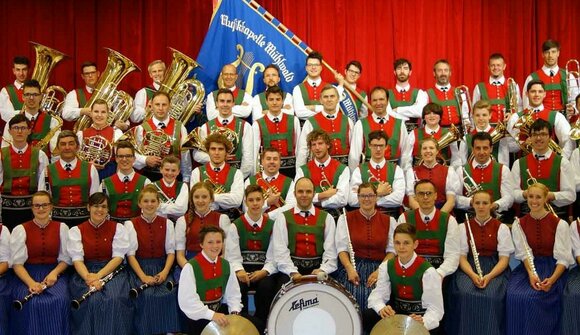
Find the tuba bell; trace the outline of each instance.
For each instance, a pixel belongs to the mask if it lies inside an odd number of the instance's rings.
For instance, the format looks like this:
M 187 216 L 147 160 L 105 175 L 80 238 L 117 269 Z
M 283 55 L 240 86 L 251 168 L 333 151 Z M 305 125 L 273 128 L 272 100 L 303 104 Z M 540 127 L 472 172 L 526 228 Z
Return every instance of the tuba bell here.
M 118 93 L 117 86 L 126 75 L 134 71 L 140 71 L 139 67 L 129 59 L 120 53 L 112 49 L 106 48 L 109 52 L 107 65 L 97 83 L 91 98 L 86 103 L 84 107 L 91 107 L 94 101 L 98 99 L 104 99 L 111 107 L 110 113 L 112 115 L 108 120 L 125 122 L 129 116 L 133 108 L 132 100 L 126 101 L 120 105 L 125 109 L 119 110 L 114 110 L 112 106 L 120 106 L 116 99 L 125 99 L 129 94 Z M 91 125 L 92 121 L 90 117 L 83 115 L 74 125 L 74 132 L 86 129 Z
M 437 141 L 437 147 L 439 152 L 447 147 L 452 143 L 461 139 L 461 133 L 457 127 L 455 125 L 451 124 L 450 128 L 449 128 L 447 133 L 439 138 Z M 423 159 L 418 156 L 416 156 L 418 159 L 416 165 L 418 166 L 422 164 L 423 163 Z
M 62 106 L 67 94 L 66 90 L 60 86 L 54 85 L 47 87 L 49 78 L 52 71 L 58 63 L 68 56 L 61 52 L 51 48 L 35 42 L 30 42 L 33 46 L 35 50 L 36 61 L 32 76 L 31 78 L 39 82 L 43 96 L 42 100 L 40 104 L 40 109 L 50 114 L 53 118 L 60 117 Z M 60 123 L 62 126 L 62 119 Z

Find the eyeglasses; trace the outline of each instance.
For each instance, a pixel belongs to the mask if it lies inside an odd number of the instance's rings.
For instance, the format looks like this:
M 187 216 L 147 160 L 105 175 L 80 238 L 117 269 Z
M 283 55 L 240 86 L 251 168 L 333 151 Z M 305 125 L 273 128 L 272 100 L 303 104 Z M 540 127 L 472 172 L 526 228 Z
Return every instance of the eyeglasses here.
M 108 205 L 105 203 L 101 204 L 97 204 L 89 206 L 96 209 L 108 209 Z
M 97 74 L 97 71 L 91 71 L 93 72 L 88 72 L 81 74 L 84 76 L 92 76 Z
M 372 144 L 369 146 L 373 149 L 382 149 L 386 147 L 386 145 L 380 144 Z
M 130 159 L 136 157 L 133 155 L 116 155 L 116 158 L 121 159 Z
M 362 199 L 368 200 L 376 198 L 377 195 L 375 194 L 358 194 L 358 197 Z
M 25 131 L 29 129 L 29 127 L 25 126 L 13 126 L 11 127 L 10 128 L 10 129 L 17 132 L 21 132 Z
M 415 194 L 419 197 L 429 197 L 434 194 L 434 192 L 428 191 L 426 192 L 418 192 Z
M 361 72 L 354 70 L 352 70 L 348 69 L 347 72 L 358 76 L 359 74 L 360 76 Z
M 315 64 L 309 63 L 311 64 L 306 64 L 307 67 L 318 67 L 322 65 L 320 64 Z
M 546 132 L 542 132 L 540 133 L 533 133 L 532 132 L 531 137 L 538 137 L 538 138 L 540 137 L 545 138 L 550 136 L 550 134 Z
M 35 209 L 42 209 L 40 208 L 44 209 L 49 208 L 47 207 L 51 206 L 51 203 L 42 203 L 40 204 L 32 204 L 32 207 Z
M 39 93 L 24 93 L 23 96 L 25 98 L 36 98 L 42 95 Z

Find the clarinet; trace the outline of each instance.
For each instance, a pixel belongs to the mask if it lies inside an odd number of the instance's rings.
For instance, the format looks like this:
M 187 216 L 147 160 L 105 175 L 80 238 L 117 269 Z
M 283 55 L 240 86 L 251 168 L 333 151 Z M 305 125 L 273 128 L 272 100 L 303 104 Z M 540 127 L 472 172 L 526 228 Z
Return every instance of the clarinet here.
M 91 286 L 87 292 L 77 299 L 71 301 L 71 307 L 76 310 L 79 309 L 81 304 L 94 293 L 97 291 L 96 287 L 92 286 Z M 101 279 L 100 280 L 100 281 L 103 287 L 107 282 L 111 280 L 122 271 L 123 271 L 125 266 L 124 265 L 120 265 L 116 270 L 110 273 Z
M 138 287 L 130 289 L 129 294 L 130 297 L 134 299 L 136 299 L 143 290 L 151 286 L 148 285 L 150 284 L 144 283 Z
M 171 291 L 178 286 L 178 282 L 175 282 L 171 280 L 166 283 L 166 288 L 170 291 Z
M 44 292 L 44 291 L 47 287 L 47 285 L 43 283 L 42 285 L 42 289 L 40 292 L 36 293 L 31 293 L 25 296 L 23 299 L 19 300 L 14 300 L 13 302 L 13 306 L 16 310 L 20 310 L 19 311 L 23 309 L 23 305 L 34 297 Z
M 350 261 L 355 271 L 356 271 L 356 266 L 354 249 L 351 240 L 350 235 L 347 218 L 347 214 L 345 209 L 343 206 L 343 213 L 345 220 L 346 229 L 348 241 L 348 250 L 350 257 Z
M 528 261 L 529 266 L 531 271 L 533 275 L 539 278 L 539 276 L 536 270 L 533 253 L 527 242 L 527 240 L 520 223 L 519 218 L 516 218 L 519 228 L 519 233 L 522 240 L 525 252 L 526 258 Z M 540 283 L 536 283 L 537 286 Z
M 469 218 L 467 214 L 465 214 L 465 220 L 466 218 L 465 224 L 467 227 L 469 233 L 470 239 L 470 246 L 473 257 L 476 270 L 477 273 L 481 281 L 482 277 L 483 279 L 483 274 L 479 260 L 479 255 L 477 251 L 473 235 L 472 230 L 469 223 Z

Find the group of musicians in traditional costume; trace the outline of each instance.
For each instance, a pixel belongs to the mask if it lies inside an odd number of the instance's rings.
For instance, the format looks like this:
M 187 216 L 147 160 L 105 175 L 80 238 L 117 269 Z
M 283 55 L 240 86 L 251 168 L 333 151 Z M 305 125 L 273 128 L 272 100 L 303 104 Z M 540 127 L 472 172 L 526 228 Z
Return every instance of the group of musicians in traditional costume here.
M 306 56 L 306 78 L 290 92 L 282 91 L 278 66 L 268 65 L 262 72 L 266 89 L 253 97 L 242 89 L 235 64 L 224 65 L 216 89 L 187 107 L 176 90 L 182 83 L 188 92 L 205 95 L 201 88 L 156 59 L 147 68 L 153 83 L 122 104 L 102 92 L 118 83 L 106 83 L 94 62 L 83 63 L 80 69 L 85 86 L 68 92 L 56 107 L 49 105 L 47 78 L 29 78 L 30 62 L 26 57 L 14 57 L 14 82 L 0 90 L 0 111 L 3 127 L 0 170 L 3 224 L 0 228 L 0 334 L 122 334 L 201 333 L 210 321 L 223 328 L 231 322 L 227 315 L 240 314 L 262 332 L 275 333 L 270 311 L 287 282 L 331 281 L 339 284 L 358 306 L 359 332 L 371 333 L 377 323 L 396 314 L 408 315 L 432 334 L 574 334 L 580 329 L 580 271 L 575 266 L 580 260 L 580 211 L 576 199 L 580 186 L 580 155 L 575 141 L 580 139 L 580 85 L 571 60 L 564 69 L 558 66 L 560 44 L 550 39 L 542 44 L 544 65 L 525 80 L 522 95 L 516 82 L 504 76 L 506 61 L 500 53 L 489 56 L 489 77 L 473 89 L 450 84 L 452 69 L 447 59 L 434 62 L 434 86 L 424 91 L 411 84 L 412 62 L 404 58 L 394 61 L 395 87 L 375 87 L 367 94 L 356 84 L 362 74 L 361 62 L 349 61 L 342 74 L 334 71 L 335 84 L 322 81 L 323 59 L 317 51 Z M 189 133 L 186 127 L 192 116 L 201 123 Z M 181 109 L 189 109 L 188 118 L 177 114 Z M 121 117 L 113 113 L 125 110 L 131 112 Z M 166 88 L 177 77 L 180 84 Z

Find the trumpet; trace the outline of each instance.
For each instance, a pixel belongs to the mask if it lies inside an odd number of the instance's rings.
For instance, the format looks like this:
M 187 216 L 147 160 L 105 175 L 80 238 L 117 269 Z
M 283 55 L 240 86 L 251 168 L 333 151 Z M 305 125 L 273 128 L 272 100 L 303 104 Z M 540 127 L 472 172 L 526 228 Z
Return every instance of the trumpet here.
M 465 224 L 468 230 L 470 238 L 470 246 L 472 254 L 473 255 L 475 268 L 480 280 L 483 278 L 483 272 L 481 268 L 481 265 L 479 261 L 479 255 L 477 251 L 472 231 L 469 221 L 469 218 L 467 214 L 465 214 Z
M 518 224 L 519 229 L 518 230 L 523 243 L 524 248 L 526 257 L 530 270 L 534 276 L 536 276 L 539 280 L 539 277 L 535 266 L 533 253 L 527 242 L 527 240 L 520 223 L 519 218 L 516 218 L 516 221 Z M 539 286 L 539 283 L 536 283 L 537 286 Z
M 476 181 L 472 178 L 464 167 L 462 167 L 463 171 L 463 182 L 466 193 L 466 197 L 471 197 L 477 192 L 483 189 L 481 185 L 475 182 Z
M 281 193 L 275 185 L 272 185 L 265 180 L 265 179 L 260 176 L 259 178 L 266 184 L 266 189 L 263 195 L 264 200 L 266 200 L 271 195 L 274 193 Z M 282 207 L 283 205 L 284 207 L 285 203 L 284 199 L 280 196 L 279 199 L 279 203 L 278 203 L 276 204 L 279 208 L 281 203 Z
M 71 301 L 71 307 L 76 310 L 78 310 L 83 302 L 87 299 L 98 290 L 95 288 L 97 287 L 91 286 L 87 292 L 77 299 Z M 116 276 L 122 271 L 123 271 L 125 266 L 124 265 L 120 265 L 116 270 L 110 273 L 104 277 L 100 279 L 101 284 L 104 286 L 111 280 Z
M 33 297 L 38 295 L 42 293 L 47 289 L 47 285 L 44 283 L 42 283 L 42 289 L 40 292 L 36 293 L 31 293 L 25 296 L 23 299 L 19 300 L 14 300 L 13 302 L 13 306 L 16 310 L 20 310 L 19 311 L 23 309 L 23 305 L 33 298 Z
M 345 221 L 347 235 L 348 241 L 348 250 L 350 258 L 350 261 L 355 271 L 356 271 L 356 267 L 355 254 L 350 235 L 347 218 L 347 214 L 345 209 L 343 206 L 343 213 Z
M 464 133 L 468 132 L 471 125 L 470 117 L 472 113 L 471 108 L 471 100 L 468 87 L 464 85 L 456 87 L 454 91 L 455 97 L 458 104 L 459 109 L 458 111 L 460 114 L 463 126 L 464 126 Z M 462 110 L 464 103 L 467 107 L 467 117 L 462 112 Z
M 175 199 L 172 198 L 165 194 L 165 193 L 162 189 L 156 182 L 152 183 L 157 189 L 159 194 L 165 198 L 166 200 L 161 202 L 168 204 L 173 204 L 175 203 Z M 162 182 L 161 180 L 160 182 Z
M 538 183 L 537 179 L 534 177 L 532 175 L 529 169 L 526 169 L 529 177 L 526 181 L 526 183 L 528 187 L 530 186 Z M 546 202 L 545 205 L 546 209 L 550 212 L 555 216 L 557 216 L 553 208 L 550 204 L 551 203 Z
M 227 193 L 225 187 L 222 185 L 218 183 L 213 180 L 212 179 L 207 172 L 208 171 L 204 171 L 204 174 L 206 178 L 205 181 L 207 181 L 215 194 L 222 194 Z

